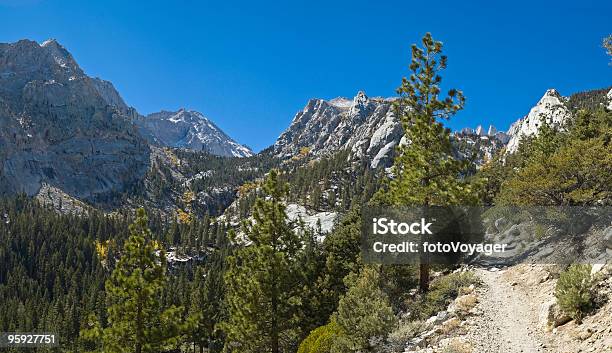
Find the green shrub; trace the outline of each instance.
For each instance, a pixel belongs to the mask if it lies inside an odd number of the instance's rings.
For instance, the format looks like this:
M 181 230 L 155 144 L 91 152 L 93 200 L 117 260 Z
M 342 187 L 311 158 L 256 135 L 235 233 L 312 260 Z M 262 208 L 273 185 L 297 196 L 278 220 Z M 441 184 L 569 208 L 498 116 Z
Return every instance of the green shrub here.
M 546 233 L 546 229 L 544 225 L 540 224 L 536 224 L 534 228 L 534 235 L 536 239 L 536 240 L 540 240 L 544 237 Z
M 574 319 L 579 320 L 591 309 L 592 305 L 590 265 L 574 264 L 565 271 L 560 274 L 556 287 L 555 293 L 559 306 L 563 312 Z
M 332 344 L 342 333 L 340 328 L 333 319 L 331 322 L 326 325 L 317 328 L 310 333 L 307 338 L 303 340 L 298 349 L 297 353 L 332 353 Z
M 430 289 L 422 298 L 408 304 L 409 310 L 414 318 L 421 319 L 425 319 L 441 311 L 446 310 L 447 306 L 461 293 L 461 289 L 468 287 L 472 284 L 477 285 L 480 281 L 473 272 L 459 272 L 436 278 L 431 284 Z
M 394 331 L 390 333 L 388 338 L 390 342 L 404 344 L 411 339 L 415 337 L 424 330 L 425 325 L 423 321 L 418 320 L 416 321 L 403 321 L 399 323 L 397 327 Z
M 370 343 L 373 338 L 386 337 L 396 325 L 397 322 L 387 295 L 380 288 L 380 275 L 378 266 L 365 266 L 359 274 L 351 274 L 345 278 L 348 289 L 347 293 L 340 299 L 337 311 L 334 315 L 335 320 L 346 335 L 340 338 L 341 343 L 335 345 L 336 351 L 366 351 L 370 349 Z
M 445 310 L 448 305 L 460 294 L 462 288 L 468 287 L 472 284 L 477 285 L 480 281 L 473 272 L 457 272 L 449 275 L 437 278 L 431 283 L 431 287 L 429 291 L 425 296 L 424 301 L 420 306 L 421 307 L 420 314 L 416 316 L 425 319 L 435 314 L 440 311 Z

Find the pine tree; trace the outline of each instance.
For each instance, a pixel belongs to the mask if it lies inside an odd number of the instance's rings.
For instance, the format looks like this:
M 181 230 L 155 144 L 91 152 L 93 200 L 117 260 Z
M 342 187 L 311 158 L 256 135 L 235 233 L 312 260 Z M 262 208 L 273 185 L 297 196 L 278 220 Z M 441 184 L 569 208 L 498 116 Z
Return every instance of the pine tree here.
M 612 112 L 600 110 L 594 112 L 580 110 L 566 132 L 555 132 L 545 124 L 537 137 L 521 143 L 518 151 L 525 154 L 520 164 L 511 165 L 512 173 L 502 183 L 495 202 L 510 205 L 590 205 L 608 202 L 612 197 L 612 177 L 610 171 L 612 167 Z
M 380 191 L 374 199 L 390 206 L 439 206 L 472 204 L 477 202 L 477 195 L 472 184 L 464 179 L 463 174 L 467 169 L 467 162 L 456 159 L 453 155 L 449 130 L 443 126 L 442 121 L 448 120 L 463 108 L 465 99 L 461 91 L 450 89 L 446 98 L 440 98 L 440 84 L 442 79 L 439 73 L 446 68 L 447 58 L 442 53 L 442 43 L 433 39 L 429 32 L 422 39 L 423 48 L 419 48 L 416 44 L 412 46 L 412 57 L 410 66 L 411 74 L 409 78 L 403 78 L 401 86 L 396 90 L 400 97 L 395 102 L 395 110 L 401 121 L 406 142 L 398 147 L 392 170 L 394 177 L 388 181 L 388 189 Z M 423 260 L 420 266 L 420 290 L 427 291 L 429 283 L 429 266 Z
M 323 243 L 323 256 L 325 256 L 325 263 L 317 282 L 317 291 L 319 295 L 321 303 L 320 304 L 323 315 L 326 318 L 337 309 L 338 301 L 340 297 L 345 293 L 347 289 L 343 279 L 352 272 L 358 272 L 361 267 L 361 262 L 359 256 L 360 252 L 360 248 L 362 220 L 358 208 L 353 208 L 344 216 L 332 233 L 327 235 Z
M 224 254 L 221 249 L 218 253 L 214 253 L 211 257 L 210 265 L 206 271 L 199 268 L 196 270 L 191 297 L 191 305 L 190 312 L 192 316 L 196 318 L 194 327 L 191 333 L 193 342 L 199 346 L 199 351 L 202 353 L 205 347 L 211 352 L 219 352 L 222 347 L 220 343 L 221 339 L 215 326 L 220 322 L 224 314 L 222 305 L 224 298 L 224 286 L 223 282 L 224 268 Z
M 151 240 L 152 234 L 148 227 L 148 219 L 143 209 L 138 209 L 136 221 L 130 226 L 130 235 L 125 244 L 122 255 L 110 278 L 106 283 L 106 295 L 110 305 L 108 309 L 108 327 L 101 329 L 95 316 L 90 316 L 88 328 L 82 331 L 81 336 L 87 340 L 102 341 L 102 351 L 122 353 L 133 352 L 137 353 L 156 352 L 177 344 L 179 336 L 184 328 L 184 324 L 181 319 L 182 308 L 173 306 L 165 310 L 161 308 L 159 297 L 165 283 L 166 259 L 163 251 L 156 248 Z
M 389 333 L 397 322 L 387 296 L 380 288 L 380 275 L 377 268 L 369 266 L 363 268 L 359 275 L 353 273 L 345 278 L 349 289 L 345 296 L 340 299 L 337 313 L 332 318 L 345 334 L 338 337 L 336 349 L 331 351 L 348 352 L 363 352 L 372 351 L 371 341 L 375 338 L 383 338 Z
M 501 191 L 497 199 L 498 203 L 513 205 L 555 205 L 559 206 L 582 205 L 594 205 L 612 199 L 612 173 L 612 144 L 606 144 L 600 139 L 589 139 L 587 140 L 573 140 L 560 148 L 547 159 L 531 162 L 502 184 Z
M 227 335 L 226 346 L 227 351 L 244 353 L 267 352 L 275 353 L 286 352 L 296 348 L 298 338 L 298 315 L 301 277 L 297 255 L 302 243 L 299 234 L 293 231 L 288 221 L 283 200 L 287 196 L 288 185 L 280 181 L 277 170 L 271 170 L 263 186 L 265 197 L 257 199 L 252 211 L 254 222 L 244 222 L 244 231 L 250 244 L 238 249 L 228 259 L 228 269 L 225 278 L 227 288 L 226 299 L 230 318 L 221 326 Z

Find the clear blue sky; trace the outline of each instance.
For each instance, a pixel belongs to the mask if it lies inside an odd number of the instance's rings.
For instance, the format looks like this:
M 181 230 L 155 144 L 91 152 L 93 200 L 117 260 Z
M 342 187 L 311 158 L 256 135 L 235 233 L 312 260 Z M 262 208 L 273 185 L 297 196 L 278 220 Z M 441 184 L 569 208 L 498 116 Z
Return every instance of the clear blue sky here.
M 359 89 L 371 96 L 391 96 L 405 74 L 409 60 L 409 46 L 428 31 L 445 44 L 450 66 L 443 76 L 446 84 L 463 90 L 467 98 L 466 108 L 450 125 L 454 128 L 492 123 L 505 130 L 511 122 L 524 115 L 548 88 L 556 88 L 563 94 L 612 85 L 612 70 L 601 44 L 602 37 L 612 32 L 612 1 L 447 1 L 278 1 L 146 1 L 0 0 L 0 42 L 10 42 L 25 38 L 41 41 L 53 36 L 68 49 L 88 74 L 112 81 L 127 102 L 143 113 L 184 107 L 201 111 L 237 140 L 259 150 L 270 145 L 311 97 L 354 96 Z

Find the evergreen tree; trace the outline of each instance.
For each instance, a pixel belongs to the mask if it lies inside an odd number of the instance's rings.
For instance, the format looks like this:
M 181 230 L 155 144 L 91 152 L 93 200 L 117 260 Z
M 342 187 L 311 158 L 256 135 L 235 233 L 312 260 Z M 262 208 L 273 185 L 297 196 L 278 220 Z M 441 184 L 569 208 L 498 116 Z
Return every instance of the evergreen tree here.
M 368 266 L 363 268 L 359 275 L 353 274 L 347 276 L 346 281 L 349 289 L 345 296 L 340 299 L 337 313 L 331 319 L 336 322 L 344 336 L 339 334 L 335 351 L 346 352 L 365 352 L 373 350 L 372 341 L 376 338 L 385 338 L 397 322 L 387 296 L 380 288 L 380 276 L 377 267 Z
M 502 184 L 502 189 L 498 198 L 499 203 L 512 205 L 556 205 L 560 206 L 577 205 L 591 205 L 609 202 L 612 198 L 612 145 L 606 144 L 600 139 L 591 139 L 587 140 L 574 140 L 562 147 L 548 158 L 535 162 L 530 163 Z
M 515 161 L 511 168 L 513 172 L 501 184 L 501 190 L 496 199 L 498 203 L 512 205 L 559 205 L 557 206 L 608 204 L 612 198 L 612 125 L 612 113 L 602 109 L 595 112 L 589 111 L 579 111 L 576 117 L 571 123 L 567 132 L 555 132 L 545 124 L 536 138 L 521 143 L 518 150 L 525 154 L 520 164 Z
M 110 305 L 108 309 L 108 327 L 102 329 L 94 316 L 90 318 L 89 327 L 81 332 L 84 339 L 101 341 L 103 352 L 134 353 L 155 352 L 176 345 L 184 325 L 181 319 L 182 308 L 172 307 L 162 311 L 159 299 L 165 282 L 166 262 L 164 252 L 153 245 L 151 232 L 148 227 L 148 219 L 143 209 L 138 209 L 137 218 L 130 228 L 130 237 L 125 243 L 122 255 L 110 278 L 106 283 L 106 294 Z
M 352 208 L 342 219 L 338 225 L 331 234 L 327 235 L 323 243 L 323 255 L 325 258 L 325 262 L 317 282 L 317 291 L 320 303 L 321 316 L 327 319 L 337 308 L 339 298 L 345 293 L 347 289 L 343 279 L 352 272 L 357 272 L 361 269 L 360 253 L 361 229 L 362 223 L 361 216 L 357 208 Z
M 250 244 L 238 249 L 228 259 L 228 270 L 225 277 L 227 289 L 226 297 L 229 314 L 229 318 L 222 326 L 227 336 L 226 350 L 232 352 L 250 353 L 269 352 L 273 353 L 288 352 L 296 348 L 299 333 L 297 333 L 301 275 L 297 255 L 302 246 L 300 236 L 294 231 L 288 221 L 283 200 L 287 196 L 288 185 L 280 181 L 277 170 L 271 170 L 263 186 L 264 196 L 257 199 L 252 211 L 254 222 L 244 222 L 244 231 Z
M 446 98 L 440 98 L 440 84 L 442 79 L 439 73 L 446 68 L 447 58 L 442 53 L 442 43 L 433 39 L 429 32 L 422 39 L 423 48 L 412 45 L 411 76 L 403 79 L 401 85 L 398 89 L 399 99 L 395 101 L 396 114 L 400 117 L 406 143 L 398 147 L 392 170 L 393 178 L 389 180 L 387 188 L 376 195 L 375 200 L 393 206 L 440 206 L 474 204 L 478 200 L 474 185 L 464 179 L 463 173 L 468 169 L 467 162 L 456 159 L 453 154 L 449 130 L 441 122 L 447 120 L 463 108 L 465 99 L 461 91 L 450 89 Z M 429 283 L 429 266 L 423 260 L 420 266 L 420 290 L 427 291 Z
M 224 253 L 218 252 L 212 255 L 211 263 L 205 273 L 200 267 L 196 271 L 191 294 L 192 298 L 190 312 L 197 319 L 191 333 L 192 341 L 199 346 L 199 351 L 203 352 L 205 347 L 211 352 L 219 352 L 223 345 L 221 344 L 222 338 L 216 329 L 216 325 L 221 322 L 224 315 L 224 311 L 222 305 L 224 298 L 224 291 L 223 276 L 225 272 L 224 265 Z

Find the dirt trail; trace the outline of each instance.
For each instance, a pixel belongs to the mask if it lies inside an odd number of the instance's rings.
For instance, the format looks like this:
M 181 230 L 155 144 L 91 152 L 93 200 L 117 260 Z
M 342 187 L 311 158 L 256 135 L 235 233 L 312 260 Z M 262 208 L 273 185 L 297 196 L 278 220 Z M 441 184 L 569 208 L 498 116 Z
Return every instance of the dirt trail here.
M 514 287 L 502 277 L 503 271 L 491 271 L 483 269 L 477 269 L 476 274 L 483 280 L 484 288 L 480 294 L 478 309 L 482 314 L 475 317 L 469 333 L 470 339 L 474 345 L 473 352 L 484 353 L 512 353 L 516 352 L 531 353 L 541 352 L 546 353 L 553 353 L 558 351 L 551 347 L 551 343 L 544 338 L 538 325 L 538 317 L 539 309 L 538 305 L 528 298 L 527 294 Z

